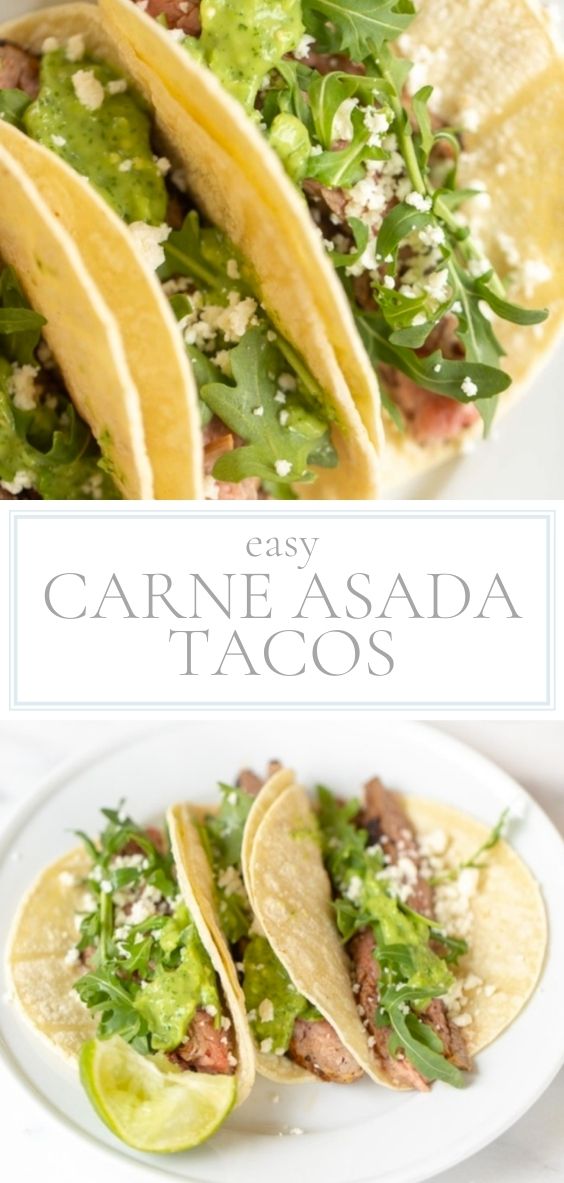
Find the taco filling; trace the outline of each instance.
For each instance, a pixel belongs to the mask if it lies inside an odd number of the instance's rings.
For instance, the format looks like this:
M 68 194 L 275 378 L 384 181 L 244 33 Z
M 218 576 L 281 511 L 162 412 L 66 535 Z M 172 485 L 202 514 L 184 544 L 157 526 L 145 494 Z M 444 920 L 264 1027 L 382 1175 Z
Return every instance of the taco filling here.
M 77 916 L 78 941 L 68 952 L 67 959 L 81 971 L 74 987 L 82 1002 L 98 1018 L 97 1037 L 103 1039 L 118 1035 L 142 1055 L 164 1054 L 179 1070 L 233 1076 L 238 1064 L 232 1024 L 217 975 L 179 890 L 174 862 L 165 832 L 155 828 L 141 829 L 120 810 L 105 809 L 106 827 L 96 842 L 81 834 L 92 863 L 84 883 L 83 912 Z
M 109 472 L 110 464 L 103 454 L 104 438 L 97 443 L 89 427 L 77 412 L 70 399 L 52 353 L 42 335 L 45 319 L 31 309 L 13 268 L 0 264 L 0 499 L 118 499 L 121 495 Z M 24 75 L 24 79 L 30 81 L 33 75 Z
M 491 322 L 496 317 L 522 325 L 537 325 L 548 313 L 518 307 L 507 299 L 506 283 L 498 276 L 462 210 L 472 198 L 487 203 L 487 193 L 457 187 L 457 162 L 465 141 L 461 129 L 448 127 L 433 103 L 432 86 L 416 88 L 410 62 L 402 58 L 402 36 L 416 12 L 410 1 L 375 6 L 371 15 L 322 0 L 286 0 L 274 6 L 243 0 L 235 5 L 224 0 L 140 0 L 138 6 L 170 31 L 170 35 L 207 66 L 260 126 L 293 181 L 301 190 L 330 257 L 343 282 L 363 343 L 379 378 L 384 406 L 396 428 L 424 446 L 459 438 L 481 418 L 487 432 L 494 415 L 498 397 L 511 383 L 499 364 L 503 353 Z
M 436 1078 L 459 1087 L 463 1081 L 462 1073 L 472 1070 L 472 1060 L 466 1045 L 464 1031 L 472 1018 L 462 1011 L 453 968 L 467 952 L 469 901 L 477 889 L 481 854 L 498 842 L 503 827 L 499 823 L 484 846 L 459 872 L 435 873 L 437 849 L 445 849 L 446 835 L 432 836 L 431 841 L 421 842 L 398 796 L 386 790 L 376 777 L 366 784 L 362 806 L 357 800 L 342 804 L 325 788 L 318 789 L 319 817 L 325 862 L 334 892 L 337 924 L 354 968 L 354 989 L 372 1053 L 393 1085 L 426 1091 Z M 458 897 L 454 908 L 452 883 L 458 879 Z M 477 977 L 473 988 L 481 984 Z
M 299 1067 L 325 1081 L 349 1084 L 363 1075 L 361 1069 L 334 1029 L 297 989 L 254 918 L 241 873 L 241 852 L 244 827 L 254 801 L 264 782 L 253 772 L 245 770 L 239 775 L 235 786 L 221 785 L 222 801 L 217 813 L 206 816 L 199 826 L 199 833 L 214 874 L 219 919 L 238 971 L 244 995 L 249 1023 L 257 1049 L 264 1056 L 285 1057 Z M 271 762 L 266 776 L 271 777 L 281 766 L 276 762 Z
M 160 153 L 149 113 L 123 76 L 104 62 L 86 55 L 83 37 L 74 34 L 60 47 L 55 38 L 46 38 L 40 58 L 9 42 L 0 44 L 0 114 L 57 155 L 87 179 L 128 226 L 145 264 L 157 272 L 169 297 L 198 383 L 207 497 L 227 499 L 293 498 L 293 485 L 315 480 L 315 468 L 334 467 L 339 461 L 331 440 L 331 414 L 321 389 L 297 353 L 272 325 L 258 298 L 255 278 L 226 237 L 214 227 L 202 225 L 187 193 L 184 175 Z

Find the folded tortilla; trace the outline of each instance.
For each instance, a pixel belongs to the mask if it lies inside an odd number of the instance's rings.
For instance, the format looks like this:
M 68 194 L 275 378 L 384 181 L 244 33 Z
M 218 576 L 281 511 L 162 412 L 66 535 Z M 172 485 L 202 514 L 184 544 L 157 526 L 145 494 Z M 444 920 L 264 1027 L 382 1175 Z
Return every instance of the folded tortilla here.
M 76 915 L 83 907 L 84 888 L 80 881 L 87 875 L 90 861 L 82 846 L 66 854 L 42 872 L 25 897 L 16 916 L 8 947 L 7 964 L 16 1003 L 23 1016 L 41 1038 L 68 1060 L 76 1062 L 83 1044 L 96 1035 L 96 1020 L 72 988 L 77 979 L 77 967 L 65 959 L 77 940 Z M 232 1018 L 237 1050 L 237 1106 L 250 1094 L 255 1074 L 254 1051 L 243 1006 L 200 909 L 186 873 L 183 834 L 175 810 L 170 810 L 167 819 L 180 891 L 220 983 L 226 1007 Z
M 262 303 L 282 335 L 298 350 L 322 389 L 335 423 L 332 440 L 340 458 L 336 468 L 316 469 L 315 484 L 298 486 L 299 496 L 371 499 L 377 495 L 378 479 L 377 459 L 372 443 L 378 441 L 378 423 L 369 438 L 328 338 L 307 281 L 308 260 L 305 254 L 298 268 L 293 258 L 292 241 L 282 242 L 277 217 L 265 215 L 245 169 L 238 168 L 232 154 L 222 151 L 204 123 L 189 119 L 151 66 L 142 66 L 105 6 L 73 3 L 36 12 L 0 27 L 0 36 L 38 53 L 47 37 L 56 37 L 60 42 L 79 33 L 84 37 L 87 52 L 100 57 L 133 79 L 152 111 L 155 125 L 171 162 L 184 170 L 191 193 L 210 221 L 230 236 L 254 269 Z M 79 244 L 84 262 L 119 324 L 129 365 L 140 396 L 148 450 L 154 473 L 157 498 L 186 499 L 203 496 L 202 444 L 196 384 L 172 311 L 156 277 L 148 271 L 135 249 L 127 228 L 89 184 L 56 155 L 6 123 L 0 124 L 0 140 L 40 187 L 45 201 Z M 279 203 L 273 186 L 270 203 Z
M 245 850 L 245 879 L 259 923 L 297 988 L 319 1009 L 366 1072 L 381 1084 L 394 1088 L 369 1047 L 367 1033 L 359 1018 L 351 983 L 351 971 L 334 919 L 329 879 L 323 865 L 315 815 L 305 791 L 294 784 L 273 796 L 266 785 L 269 803 Z M 465 1029 L 467 1048 L 472 1057 L 496 1039 L 522 1010 L 538 982 L 543 966 L 547 940 L 547 920 L 540 890 L 529 870 L 507 843 L 501 840 L 487 855 L 487 864 L 480 872 L 478 890 L 472 898 L 469 951 L 452 970 L 458 980 L 474 975 L 485 986 L 465 994 L 465 1011 L 473 1020 Z M 410 796 L 402 802 L 419 836 L 441 829 L 449 838 L 449 863 L 454 866 L 471 857 L 490 834 L 486 825 L 450 806 Z
M 478 179 L 492 197 L 486 213 L 471 202 L 465 212 L 502 278 L 509 275 L 518 257 L 520 267 L 510 288 L 510 299 L 528 307 L 550 306 L 549 320 L 531 329 L 496 320 L 496 330 L 507 355 L 504 364 L 514 384 L 501 396 L 497 415 L 503 415 L 516 402 L 559 338 L 564 320 L 564 239 L 556 232 L 563 215 L 561 178 L 564 167 L 564 149 L 560 128 L 564 89 L 564 66 L 538 2 L 525 0 L 422 0 L 418 15 L 400 40 L 400 51 L 426 69 L 426 80 L 435 87 L 441 117 L 455 126 L 463 125 L 470 109 L 476 130 L 467 136 L 468 149 L 461 157 L 459 183 L 463 188 Z M 225 209 L 222 193 L 209 188 L 207 174 L 192 167 L 190 182 L 203 207 L 220 223 L 222 218 L 230 236 L 258 266 L 271 257 L 273 286 L 267 290 L 276 307 L 275 228 L 289 272 L 297 272 L 316 308 L 365 426 L 380 456 L 385 432 L 382 484 L 384 491 L 413 475 L 442 463 L 483 433 L 481 421 L 451 440 L 423 445 L 397 428 L 381 409 L 377 382 L 354 323 L 349 303 L 302 200 L 261 132 L 208 69 L 201 65 L 131 0 L 100 0 L 101 7 L 122 48 L 130 45 L 129 69 L 140 85 L 157 92 L 181 152 L 195 135 L 214 144 L 226 187 L 236 168 L 252 184 L 262 214 L 260 226 L 240 219 L 239 211 Z M 539 281 L 534 269 L 541 261 L 545 277 Z
M 108 468 L 124 497 L 130 499 L 150 499 L 153 495 L 153 475 L 146 448 L 139 398 L 128 364 L 116 321 L 88 273 L 76 245 L 43 199 L 41 189 L 21 166 L 16 153 L 12 154 L 0 143 L 0 263 L 13 268 L 32 308 L 47 320 L 41 333 L 53 354 L 75 408 L 91 429 L 95 439 L 100 443 Z M 0 125 L 0 133 L 13 130 L 6 125 Z

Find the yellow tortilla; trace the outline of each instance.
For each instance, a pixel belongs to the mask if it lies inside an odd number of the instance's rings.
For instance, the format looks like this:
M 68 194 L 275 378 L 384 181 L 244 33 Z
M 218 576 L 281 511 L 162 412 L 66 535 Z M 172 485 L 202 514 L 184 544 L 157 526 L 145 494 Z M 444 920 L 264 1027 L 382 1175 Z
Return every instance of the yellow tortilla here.
M 315 815 L 304 790 L 295 786 L 278 795 L 264 815 L 254 837 L 245 877 L 250 881 L 255 912 L 268 939 L 296 986 L 327 1018 L 364 1070 L 380 1083 L 393 1088 L 368 1045 L 367 1034 L 359 1018 L 351 985 L 351 970 L 334 921 L 329 880 L 322 863 Z M 454 971 L 459 982 L 480 979 L 464 993 L 464 1012 L 472 1017 L 464 1032 L 470 1054 L 475 1054 L 494 1040 L 516 1017 L 532 993 L 541 974 L 547 941 L 547 922 L 540 889 L 524 864 L 503 840 L 487 854 L 487 867 L 479 872 L 478 890 L 471 900 L 470 951 Z M 448 835 L 448 863 L 453 866 L 470 857 L 489 835 L 487 826 L 451 807 L 410 797 L 403 803 L 420 836 L 440 828 Z
M 501 396 L 497 419 L 514 405 L 560 335 L 564 319 L 564 239 L 556 232 L 564 216 L 561 179 L 564 168 L 564 149 L 560 128 L 564 94 L 564 68 L 539 5 L 526 0 L 422 0 L 418 16 L 400 40 L 400 51 L 426 68 L 428 81 L 435 86 L 440 116 L 457 125 L 471 112 L 477 130 L 467 136 L 468 150 L 461 158 L 460 185 L 482 180 L 491 195 L 491 205 L 482 218 L 475 202 L 468 205 L 468 216 L 503 277 L 511 268 L 495 243 L 500 230 L 514 241 L 522 263 L 542 260 L 551 270 L 550 280 L 529 286 L 516 276 L 509 293 L 511 300 L 530 306 L 551 306 L 550 320 L 533 328 L 499 322 L 495 328 L 508 355 L 504 362 L 514 384 Z M 360 414 L 379 455 L 382 450 L 377 383 L 356 330 L 349 305 L 302 200 L 260 132 L 218 81 L 130 0 L 101 0 L 101 6 L 113 28 L 130 44 L 138 59 L 138 78 L 150 86 L 149 73 L 155 70 L 169 96 L 171 119 L 188 144 L 195 133 L 215 141 L 217 159 L 227 158 L 222 181 L 227 189 L 237 167 L 255 189 L 255 218 L 242 224 L 239 212 L 227 211 L 229 233 L 257 263 L 275 258 L 276 242 L 261 241 L 273 216 L 287 270 L 301 277 L 300 291 L 291 293 L 292 308 L 306 282 Z M 459 453 L 471 439 L 482 437 L 482 423 L 463 431 L 457 440 L 423 446 L 397 429 L 384 413 L 386 447 L 383 454 L 382 483 L 384 490 Z M 222 195 L 207 191 L 209 178 L 205 172 L 190 179 L 205 209 L 207 200 L 215 221 L 221 221 Z M 268 288 L 268 297 L 276 308 L 277 294 Z M 260 201 L 261 227 L 255 224 Z
M 117 325 L 98 291 L 91 281 L 75 244 L 55 218 L 15 156 L 9 154 L 0 142 L 0 255 L 4 263 L 13 266 L 32 308 L 46 318 L 43 334 L 63 375 L 71 399 L 81 417 L 87 422 L 99 444 L 117 485 L 127 499 L 145 499 L 153 496 L 153 478 L 145 444 L 139 400 L 124 352 Z M 0 141 L 3 131 L 13 130 L 0 122 Z
M 60 158 L 8 124 L 0 122 L 0 141 L 36 184 L 49 208 L 76 242 L 86 268 L 117 320 L 130 367 L 139 395 L 148 450 L 154 473 L 154 496 L 158 499 L 194 499 L 202 496 L 201 447 L 196 385 L 171 308 L 155 275 L 146 268 L 135 249 L 127 227 L 95 190 Z M 124 66 L 111 38 L 104 30 L 97 10 L 88 4 L 71 4 L 37 12 L 2 26 L 0 35 L 39 53 L 47 36 L 54 36 L 62 41 L 76 33 L 84 35 L 87 51 L 98 54 L 118 69 Z M 70 306 L 64 313 L 70 317 Z
M 96 1020 L 72 988 L 82 970 L 64 960 L 77 941 L 76 913 L 87 910 L 83 880 L 92 864 L 87 853 L 81 846 L 65 855 L 42 872 L 24 899 L 16 916 L 8 948 L 7 963 L 14 997 L 20 1011 L 41 1038 L 72 1062 L 76 1062 L 83 1043 L 96 1035 Z M 249 1094 L 254 1080 L 254 1055 L 246 1023 L 240 1019 L 240 1006 L 234 996 L 222 961 L 206 927 L 185 874 L 182 852 L 182 837 L 174 811 L 168 813 L 172 849 L 176 860 L 179 887 L 220 983 L 235 1030 L 237 1061 L 237 1104 L 241 1104 Z
M 221 983 L 222 990 L 233 1022 L 237 1047 L 237 1105 L 241 1104 L 249 1094 L 254 1083 L 255 1071 L 254 1049 L 247 1022 L 243 995 L 235 972 L 230 973 L 215 931 L 214 917 L 206 906 L 206 901 L 213 890 L 210 867 L 193 826 L 186 805 L 175 805 L 167 811 L 167 821 L 181 892 L 198 930 L 201 939 Z M 198 890 L 193 886 L 198 883 Z
M 309 498 L 372 499 L 377 493 L 376 456 L 324 331 L 323 322 L 299 270 L 291 265 L 286 243 L 282 251 L 278 218 L 262 216 L 255 188 L 227 152 L 220 150 L 202 125 L 190 120 L 154 72 L 154 63 L 144 67 L 111 19 L 111 10 L 78 2 L 38 12 L 0 27 L 0 34 L 38 52 L 48 35 L 62 40 L 78 32 L 85 36 L 86 50 L 105 59 L 131 77 L 150 105 L 166 156 L 186 172 L 191 192 L 209 219 L 229 234 L 254 267 L 262 301 L 281 333 L 296 346 L 326 394 L 328 408 L 334 415 L 333 441 L 341 460 L 335 469 L 319 469 L 315 483 L 298 488 L 301 496 Z M 201 434 L 195 382 L 174 317 L 158 281 L 139 260 L 125 226 L 101 198 L 57 156 L 5 124 L 0 127 L 0 138 L 35 178 L 48 203 L 79 242 L 88 269 L 118 320 L 132 372 L 141 397 L 148 448 L 155 475 L 156 494 L 158 498 L 186 499 L 203 496 Z M 138 10 L 127 0 L 135 18 Z
M 564 172 L 564 145 L 561 133 L 562 110 L 564 106 L 564 63 L 553 41 L 539 4 L 516 0 L 423 0 L 418 16 L 401 39 L 401 51 L 421 69 L 421 86 L 427 81 L 436 88 L 436 111 L 452 125 L 465 127 L 469 121 L 473 131 L 465 131 L 465 149 L 460 158 L 459 185 L 471 187 L 476 181 L 484 184 L 492 203 L 484 209 L 480 199 L 469 203 L 465 211 L 473 230 L 501 276 L 509 278 L 508 298 L 525 306 L 551 309 L 547 322 L 529 328 L 495 320 L 495 330 L 506 352 L 502 367 L 512 375 L 513 385 L 501 395 L 495 423 L 517 402 L 560 338 L 564 327 L 564 237 L 557 231 L 564 219 L 564 201 L 561 178 Z M 382 480 L 386 489 L 459 453 L 469 439 L 482 437 L 481 424 L 463 432 L 459 440 L 422 446 L 386 422 L 388 443 Z M 544 280 L 527 282 L 526 267 L 529 262 L 544 262 L 551 274 Z M 516 268 L 500 244 L 513 241 L 519 262 Z
M 378 455 L 383 450 L 378 385 L 358 338 L 351 309 L 309 217 L 304 216 L 304 204 L 274 152 L 265 149 L 265 139 L 236 101 L 232 100 L 212 73 L 189 56 L 158 24 L 129 0 L 101 0 L 100 6 L 123 46 L 129 41 L 138 63 L 130 68 L 139 83 L 150 88 L 158 76 L 171 101 L 166 118 L 181 155 L 189 150 L 194 134 L 202 144 L 201 165 L 209 158 L 218 186 L 211 185 L 206 169 L 189 174 L 191 187 L 211 220 L 221 225 L 253 264 L 261 282 L 265 305 L 304 356 L 317 377 L 318 322 L 328 338 L 359 414 L 350 419 L 350 424 L 359 417 Z M 334 371 L 331 380 L 327 343 L 321 344 L 328 376 L 324 383 L 349 418 L 350 395 Z M 237 176 L 237 204 L 226 200 L 226 194 L 232 194 Z M 215 171 L 215 159 L 221 162 L 221 175 Z M 166 107 L 158 105 L 164 119 Z M 309 282 L 318 273 L 320 282 Z

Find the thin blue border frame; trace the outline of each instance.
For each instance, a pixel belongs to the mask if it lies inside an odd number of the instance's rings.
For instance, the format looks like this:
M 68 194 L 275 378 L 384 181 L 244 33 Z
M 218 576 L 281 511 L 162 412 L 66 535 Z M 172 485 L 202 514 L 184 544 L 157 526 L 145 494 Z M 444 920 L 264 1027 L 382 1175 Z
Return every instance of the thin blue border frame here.
M 402 701 L 371 702 L 366 700 L 326 702 L 322 701 L 260 702 L 252 701 L 150 702 L 146 700 L 128 702 L 100 701 L 66 702 L 20 701 L 18 695 L 18 597 L 17 593 L 18 529 L 20 521 L 54 519 L 88 520 L 105 518 L 128 520 L 132 517 L 144 519 L 182 519 L 189 520 L 234 518 L 238 520 L 290 520 L 296 516 L 291 510 L 272 508 L 239 512 L 211 507 L 175 510 L 133 508 L 127 512 L 94 508 L 89 513 L 65 510 L 30 512 L 9 509 L 9 667 L 10 689 L 9 710 L 14 711 L 124 711 L 179 712 L 256 710 L 265 712 L 298 710 L 315 711 L 356 710 L 390 712 L 421 710 L 507 711 L 532 710 L 554 712 L 556 705 L 555 643 L 556 639 L 556 510 L 502 510 L 412 510 L 325 508 L 301 510 L 300 517 L 311 519 L 357 519 L 365 517 L 375 520 L 419 519 L 522 520 L 538 519 L 545 522 L 546 682 L 545 700 L 497 702 L 493 701 L 474 702 Z

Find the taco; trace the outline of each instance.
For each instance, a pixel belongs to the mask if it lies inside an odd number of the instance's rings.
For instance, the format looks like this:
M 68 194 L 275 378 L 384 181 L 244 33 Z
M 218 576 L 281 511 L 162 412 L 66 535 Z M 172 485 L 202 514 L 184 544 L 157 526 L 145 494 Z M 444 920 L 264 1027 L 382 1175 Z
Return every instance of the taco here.
M 152 474 L 145 447 L 139 403 L 116 325 L 86 272 L 76 247 L 55 219 L 20 166 L 0 146 L 0 432 L 0 499 L 44 499 L 151 498 Z
M 80 245 L 84 262 L 117 320 L 141 402 L 146 439 L 158 497 L 247 499 L 302 496 L 373 497 L 376 491 L 376 458 L 302 276 L 284 261 L 277 227 L 269 219 L 264 227 L 254 188 L 208 136 L 194 128 L 189 144 L 178 132 L 167 94 L 155 74 L 140 95 L 129 83 L 129 66 L 136 61 L 126 40 L 113 35 L 102 12 L 90 5 L 72 4 L 36 13 L 2 27 L 0 53 L 0 139 L 36 183 L 50 208 Z M 262 256 L 246 258 L 225 233 L 237 223 L 261 241 Z M 212 217 L 200 220 L 200 189 L 214 195 Z
M 157 71 L 178 130 L 178 142 L 188 144 L 195 124 L 204 129 L 253 183 L 264 222 L 272 218 L 291 263 L 309 278 L 310 292 L 369 434 L 374 433 L 374 374 L 380 385 L 388 447 L 383 478 L 386 486 L 468 447 L 514 399 L 559 334 L 564 316 L 562 239 L 555 232 L 560 217 L 562 156 L 559 122 L 564 90 L 564 69 L 538 4 L 524 0 L 431 0 L 351 5 L 323 0 L 286 0 L 272 7 L 252 0 L 189 0 L 100 0 L 109 24 L 137 56 L 130 73 L 149 89 L 151 70 Z M 203 176 L 190 182 L 204 209 L 215 204 Z M 233 221 L 232 236 L 253 256 L 248 230 Z
M 247 874 L 247 850 L 268 806 L 291 786 L 293 775 L 272 761 L 265 782 L 248 770 L 241 772 L 235 785 L 221 785 L 222 799 L 218 811 L 184 804 L 173 808 L 178 833 L 184 847 L 187 873 L 208 929 L 213 936 L 233 985 L 243 991 L 248 1022 L 255 1046 L 259 1074 L 278 1082 L 293 1084 L 317 1079 L 342 1084 L 352 1083 L 364 1075 L 359 1059 L 366 1037 L 357 1013 L 346 961 L 331 917 L 318 918 L 317 946 L 332 958 L 332 974 L 340 983 L 340 993 L 331 1015 L 311 1003 L 311 983 L 303 984 L 299 975 L 288 973 L 287 966 L 259 922 L 252 885 Z M 346 1041 L 337 1033 L 338 1019 L 347 1033 Z
M 165 829 L 139 827 L 120 809 L 103 811 L 106 824 L 98 840 L 79 834 L 84 843 L 47 868 L 29 891 L 17 916 L 7 955 L 15 998 L 25 1018 L 46 1041 L 69 1060 L 79 1059 L 83 1083 L 100 1116 L 129 1145 L 156 1153 L 189 1148 L 211 1135 L 232 1107 L 246 1100 L 254 1079 L 254 1054 L 245 1018 L 241 991 L 226 972 L 186 874 L 184 852 L 177 835 L 174 816 L 168 815 L 169 837 Z
M 249 846 L 246 876 L 259 924 L 295 984 L 322 1013 L 332 1016 L 338 1034 L 370 1077 L 391 1088 L 427 1091 L 435 1079 L 459 1088 L 473 1065 L 473 1058 L 510 1024 L 526 1003 L 541 974 L 547 939 L 546 916 L 539 888 L 526 867 L 502 838 L 506 814 L 490 832 L 482 823 L 443 803 L 390 793 L 377 778 L 366 784 L 363 801 L 341 801 L 325 788 L 319 788 L 315 812 L 304 790 L 292 784 L 270 801 Z M 338 964 L 337 951 L 347 958 L 356 1016 L 362 1023 L 364 1041 L 358 1050 L 356 1022 L 350 1027 L 342 1015 L 342 976 Z

